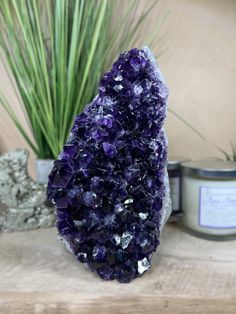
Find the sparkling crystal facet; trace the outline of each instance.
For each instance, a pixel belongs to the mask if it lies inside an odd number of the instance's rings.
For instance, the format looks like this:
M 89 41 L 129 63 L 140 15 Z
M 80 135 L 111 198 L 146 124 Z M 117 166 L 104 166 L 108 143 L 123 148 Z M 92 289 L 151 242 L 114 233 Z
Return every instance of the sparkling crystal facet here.
M 167 142 L 163 127 L 166 114 L 168 91 L 160 71 L 149 49 L 145 47 L 141 50 L 133 49 L 120 55 L 110 72 L 104 74 L 98 89 L 98 94 L 91 103 L 86 106 L 83 112 L 76 117 L 70 136 L 61 154 L 55 163 L 49 178 L 47 193 L 49 200 L 53 200 L 57 207 L 57 226 L 60 237 L 65 245 L 78 259 L 105 280 L 116 279 L 121 282 L 127 282 L 141 275 L 150 268 L 152 256 L 159 244 L 159 235 L 169 213 L 169 196 L 167 172 Z

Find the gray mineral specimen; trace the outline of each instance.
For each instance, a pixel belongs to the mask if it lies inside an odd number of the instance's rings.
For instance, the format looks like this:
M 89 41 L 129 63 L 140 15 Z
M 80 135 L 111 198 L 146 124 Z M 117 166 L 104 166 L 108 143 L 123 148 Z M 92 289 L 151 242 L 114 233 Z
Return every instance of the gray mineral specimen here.
M 55 221 L 55 211 L 53 206 L 46 201 L 45 186 L 34 181 L 30 178 L 27 172 L 28 151 L 23 149 L 16 149 L 0 156 L 0 230 L 5 231 L 18 231 L 43 227 L 49 227 L 54 225 Z

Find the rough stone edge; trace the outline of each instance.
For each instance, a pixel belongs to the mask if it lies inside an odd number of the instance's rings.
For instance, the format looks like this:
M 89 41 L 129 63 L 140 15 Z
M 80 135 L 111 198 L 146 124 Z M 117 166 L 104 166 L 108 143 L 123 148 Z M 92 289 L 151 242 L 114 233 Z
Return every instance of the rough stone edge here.
M 164 181 L 165 191 L 165 195 L 163 204 L 161 212 L 163 213 L 161 215 L 160 230 L 161 232 L 166 222 L 170 216 L 172 211 L 172 206 L 170 196 L 170 192 L 169 179 L 167 169 L 168 159 L 167 157 L 165 168 L 165 176 Z M 166 90 L 166 102 L 167 104 L 168 93 L 168 89 L 163 75 L 161 71 L 154 55 L 148 46 L 144 46 L 142 49 L 145 53 L 151 62 L 153 66 L 153 69 L 159 79 L 164 83 Z M 163 125 L 162 130 L 162 131 L 164 135 L 164 140 L 166 144 L 166 145 L 168 149 L 168 140 L 166 135 L 166 131 Z M 166 105 L 166 110 L 165 114 L 167 114 L 167 107 Z

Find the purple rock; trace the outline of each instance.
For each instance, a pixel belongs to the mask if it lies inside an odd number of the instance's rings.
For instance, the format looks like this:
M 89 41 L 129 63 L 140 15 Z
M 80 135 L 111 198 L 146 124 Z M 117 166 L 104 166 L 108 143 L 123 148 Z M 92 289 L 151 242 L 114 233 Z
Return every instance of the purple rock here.
M 94 247 L 93 250 L 93 257 L 95 261 L 103 262 L 102 261 L 104 260 L 106 253 L 106 248 L 104 246 L 98 245 Z
M 98 119 L 98 124 L 102 126 L 104 126 L 108 128 L 112 128 L 112 126 L 114 119 L 112 115 L 106 115 L 108 116 L 103 116 Z
M 92 206 L 90 207 L 92 207 L 96 205 L 97 196 L 96 193 L 89 191 L 82 194 L 84 195 L 82 196 L 84 204 L 88 207 Z
M 61 240 L 80 262 L 85 264 L 102 278 L 106 280 L 116 280 L 126 283 L 141 275 L 151 267 L 151 259 L 159 244 L 160 233 L 163 226 L 170 213 L 169 189 L 167 171 L 167 142 L 163 126 L 166 115 L 168 91 L 160 71 L 150 50 L 145 46 L 142 50 L 133 49 L 120 55 L 110 71 L 104 74 L 98 89 L 98 94 L 90 104 L 75 119 L 70 136 L 53 168 L 49 178 L 47 191 L 48 199 L 54 202 L 57 208 L 57 226 Z

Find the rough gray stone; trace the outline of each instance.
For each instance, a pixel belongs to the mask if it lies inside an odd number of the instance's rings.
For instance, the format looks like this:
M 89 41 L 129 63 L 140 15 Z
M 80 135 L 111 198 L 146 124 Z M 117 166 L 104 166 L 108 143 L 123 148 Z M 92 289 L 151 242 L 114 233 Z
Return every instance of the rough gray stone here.
M 1 208 L 0 213 L 0 230 L 5 231 L 18 231 L 43 227 L 49 227 L 55 225 L 55 210 L 53 206 L 47 202 L 45 193 L 46 189 L 46 186 L 36 182 L 29 177 L 27 170 L 27 163 L 29 154 L 27 150 L 21 149 L 16 149 L 0 156 L 0 201 L 4 206 L 0 205 Z

